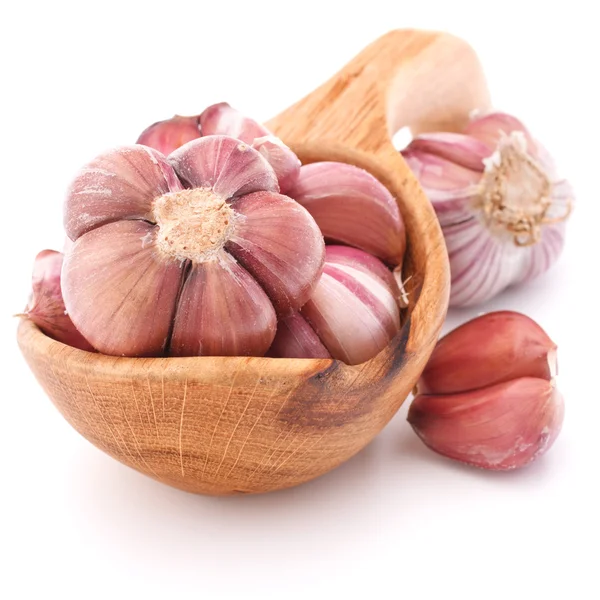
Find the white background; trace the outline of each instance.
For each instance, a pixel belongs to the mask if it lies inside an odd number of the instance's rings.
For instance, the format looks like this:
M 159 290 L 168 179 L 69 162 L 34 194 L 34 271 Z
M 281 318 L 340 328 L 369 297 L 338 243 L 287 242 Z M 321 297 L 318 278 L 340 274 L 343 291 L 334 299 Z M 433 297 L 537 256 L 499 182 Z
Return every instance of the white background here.
M 465 599 L 600 598 L 598 567 L 600 517 L 598 425 L 600 421 L 598 295 L 600 93 L 598 89 L 599 39 L 590 1 L 414 2 L 210 2 L 53 2 L 4 2 L 0 11 L 0 135 L 1 285 L 0 306 L 2 390 L 1 398 L 0 589 L 1 598 L 243 598 L 458 598 Z M 66 186 L 79 166 L 107 147 L 134 141 L 144 126 L 177 113 L 194 115 L 211 103 L 224 100 L 265 121 L 329 77 L 364 46 L 391 28 L 412 27 L 447 30 L 469 40 L 484 62 L 496 106 L 521 117 L 553 153 L 576 189 L 578 205 L 570 223 L 566 251 L 549 273 L 528 286 L 507 292 L 478 310 L 506 308 L 524 311 L 540 322 L 559 345 L 560 383 L 568 407 L 563 431 L 551 453 L 523 471 L 496 474 L 470 469 L 440 458 L 422 446 L 405 421 L 406 405 L 373 444 L 338 470 L 302 487 L 265 496 L 218 499 L 188 495 L 150 480 L 103 455 L 70 428 L 41 391 L 20 355 L 15 342 L 16 321 L 9 316 L 22 310 L 28 294 L 31 265 L 37 250 L 62 247 L 61 203 Z M 451 312 L 447 330 L 479 311 Z

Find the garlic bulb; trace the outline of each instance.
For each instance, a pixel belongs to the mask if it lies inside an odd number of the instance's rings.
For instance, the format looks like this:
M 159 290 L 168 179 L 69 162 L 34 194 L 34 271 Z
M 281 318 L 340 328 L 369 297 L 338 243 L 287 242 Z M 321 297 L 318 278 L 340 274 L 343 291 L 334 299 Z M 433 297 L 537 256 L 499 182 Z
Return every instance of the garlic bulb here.
M 352 165 L 336 162 L 318 162 L 302 166 L 296 184 L 288 193 L 309 211 L 319 226 L 326 240 L 345 244 L 359 248 L 393 265 L 401 265 L 406 247 L 406 236 L 404 224 L 395 200 L 386 187 L 368 172 Z
M 35 258 L 32 280 L 32 293 L 25 311 L 24 315 L 32 321 L 46 334 L 56 340 L 73 347 L 89 351 L 95 350 L 75 327 L 66 311 L 61 289 L 61 271 L 63 263 L 63 253 L 51 250 L 42 250 Z
M 572 207 L 573 195 L 569 182 L 558 178 L 554 164 L 546 150 L 534 140 L 520 120 L 503 113 L 492 113 L 472 119 L 463 134 L 447 133 L 424 134 L 416 137 L 402 153 L 406 161 L 417 177 L 433 205 L 444 233 L 451 266 L 450 306 L 466 306 L 484 302 L 511 285 L 529 280 L 543 273 L 555 262 L 563 247 L 566 219 Z
M 154 123 L 141 133 L 136 143 L 150 147 L 157 150 L 166 156 L 186 143 L 200 137 L 199 116 L 185 117 L 176 115 L 170 119 Z
M 439 341 L 417 385 L 417 395 L 409 409 L 408 420 L 417 434 L 427 446 L 446 457 L 487 469 L 498 470 L 512 469 L 523 466 L 545 453 L 551 446 L 560 432 L 564 415 L 564 401 L 556 387 L 556 346 L 539 325 L 525 315 L 508 311 L 500 311 L 481 316 L 457 328 Z
M 393 275 L 381 261 L 365 252 L 351 247 L 330 245 L 326 247 L 326 257 L 323 273 L 309 300 L 302 308 L 299 315 L 294 315 L 280 323 L 274 343 L 269 352 L 273 357 L 322 358 L 330 356 L 352 365 L 364 362 L 372 358 L 384 348 L 398 332 L 400 327 L 400 317 L 397 299 L 399 292 Z
M 63 270 L 63 292 L 67 309 L 79 331 L 102 353 L 127 356 L 178 355 L 263 355 L 272 343 L 276 328 L 276 314 L 285 317 L 301 307 L 310 297 L 322 271 L 324 256 L 323 236 L 309 213 L 295 201 L 280 194 L 274 169 L 258 151 L 230 136 L 209 135 L 185 144 L 166 158 L 159 152 L 143 145 L 121 147 L 103 154 L 84 167 L 71 185 L 65 204 L 65 229 L 74 244 L 67 254 Z

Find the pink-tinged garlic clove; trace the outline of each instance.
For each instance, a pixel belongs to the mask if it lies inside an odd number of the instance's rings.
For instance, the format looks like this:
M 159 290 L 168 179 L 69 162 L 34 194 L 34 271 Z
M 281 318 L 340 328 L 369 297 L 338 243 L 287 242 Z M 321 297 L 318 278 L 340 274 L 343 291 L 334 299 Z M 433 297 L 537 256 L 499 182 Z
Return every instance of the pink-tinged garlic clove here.
M 144 145 L 159 151 L 166 156 L 186 143 L 200 137 L 199 116 L 190 116 L 188 117 L 176 115 L 170 119 L 155 123 L 144 130 L 140 135 L 136 143 Z
M 204 110 L 200 117 L 200 123 L 202 135 L 224 135 L 232 137 L 251 145 L 255 139 L 270 135 L 271 132 L 265 127 L 256 121 L 247 117 L 242 113 L 228 104 L 223 102 L 211 106 Z
M 466 135 L 454 133 L 440 132 L 423 134 L 416 137 L 411 145 L 411 151 L 416 151 L 431 155 L 435 155 L 452 163 L 474 171 L 483 172 L 484 168 L 483 160 L 491 154 L 494 149 L 482 141 Z
M 507 137 L 516 132 L 525 139 L 528 152 L 535 156 L 537 152 L 537 145 L 531 136 L 528 130 L 520 120 L 508 114 L 499 112 L 494 112 L 474 117 L 467 125 L 463 133 L 482 142 L 490 148 L 490 154 L 497 146 L 499 142 L 503 137 Z
M 88 351 L 95 350 L 76 328 L 66 311 L 61 288 L 61 273 L 63 262 L 63 254 L 52 250 L 44 250 L 37 254 L 34 264 L 32 279 L 32 293 L 24 315 L 32 321 L 47 335 L 58 341 L 75 348 Z
M 543 454 L 551 447 L 560 431 L 564 415 L 564 402 L 554 383 L 543 379 L 524 377 L 473 391 L 447 395 L 417 395 L 410 407 L 407 419 L 417 434 L 428 447 L 446 457 L 482 468 L 494 470 L 508 470 L 524 466 Z
M 237 199 L 231 204 L 236 216 L 233 233 L 225 247 L 254 277 L 270 297 L 279 315 L 286 316 L 299 309 L 312 294 L 323 268 L 325 249 L 323 237 L 317 225 L 306 209 L 286 196 L 269 192 L 256 192 Z
M 334 266 L 348 267 L 361 272 L 371 277 L 376 276 L 391 290 L 398 290 L 397 282 L 393 273 L 385 265 L 381 260 L 361 250 L 349 246 L 333 245 L 328 246 L 326 255 L 328 264 Z
M 550 380 L 557 375 L 556 352 L 557 346 L 537 323 L 523 314 L 510 311 L 497 311 L 480 316 L 458 327 L 439 340 L 418 383 L 419 394 L 449 394 L 469 391 L 524 377 L 529 377 Z
M 299 313 L 293 313 L 291 316 L 279 321 L 275 338 L 266 356 L 276 358 L 331 358 L 330 354 L 313 329 Z
M 276 174 L 280 187 L 281 193 L 287 194 L 297 182 L 299 175 L 301 166 L 301 162 L 294 152 L 276 137 L 272 135 L 268 135 L 263 137 L 255 139 L 252 145 L 272 166 Z
M 387 189 L 374 177 L 364 170 L 348 164 L 333 162 L 319 162 L 300 167 L 300 174 L 295 186 L 290 190 L 289 195 L 301 204 L 311 213 L 327 240 L 339 242 L 362 249 L 392 264 L 401 264 L 406 246 L 405 228 L 396 202 Z
M 224 200 L 258 191 L 280 192 L 276 176 L 271 166 L 261 154 L 243 142 L 224 135 L 210 135 L 188 143 L 169 155 L 169 161 L 173 166 L 178 176 L 192 188 L 209 188 Z
M 254 120 L 247 117 L 226 103 L 219 103 L 207 108 L 200 116 L 202 135 L 224 135 L 236 138 L 250 145 L 262 154 L 275 170 L 281 193 L 287 193 L 298 178 L 301 164 L 295 153 L 278 138 L 272 135 L 268 129 Z
M 67 235 L 73 241 L 83 234 L 101 225 L 121 219 L 151 219 L 152 200 L 158 195 L 181 190 L 182 187 L 173 170 L 162 154 L 148 147 L 138 145 L 120 147 L 105 153 L 93 160 L 80 171 L 68 190 L 64 211 L 64 224 Z
M 216 260 L 192 265 L 191 271 L 184 284 L 178 304 L 170 347 L 170 354 L 174 356 L 263 356 L 274 339 L 277 323 L 276 316 L 269 298 L 252 277 L 225 252 L 221 252 Z
M 336 250 L 336 246 L 328 246 L 326 250 L 327 254 L 323 273 L 310 299 L 302 309 L 301 314 L 308 321 L 332 356 L 349 364 L 359 364 L 372 358 L 384 348 L 398 332 L 400 327 L 399 310 L 394 291 L 377 275 L 351 265 L 329 262 L 327 256 Z M 365 263 L 374 258 L 365 253 Z
M 155 243 L 156 229 L 146 222 L 133 220 L 109 223 L 80 236 L 65 259 L 62 278 L 64 298 L 67 310 L 77 327 L 96 349 L 105 354 L 133 356 L 157 356 L 163 353 L 167 343 L 183 275 L 183 264 L 159 251 Z

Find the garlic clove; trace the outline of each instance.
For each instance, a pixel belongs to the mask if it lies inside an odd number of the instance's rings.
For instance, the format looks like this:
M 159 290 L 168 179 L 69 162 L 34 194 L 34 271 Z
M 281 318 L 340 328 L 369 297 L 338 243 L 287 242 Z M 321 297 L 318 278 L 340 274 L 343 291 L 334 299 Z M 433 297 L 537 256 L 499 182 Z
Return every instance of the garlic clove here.
M 476 116 L 468 123 L 464 132 L 468 136 L 470 136 L 479 140 L 488 146 L 491 150 L 489 154 L 496 148 L 501 138 L 509 136 L 514 132 L 517 132 L 525 138 L 528 151 L 535 156 L 537 152 L 537 145 L 531 136 L 528 130 L 520 120 L 508 114 L 499 112 L 493 112 L 480 116 Z
M 32 280 L 32 293 L 25 311 L 25 316 L 35 323 L 45 334 L 56 340 L 72 347 L 88 351 L 95 350 L 76 328 L 66 311 L 61 288 L 61 273 L 63 262 L 63 254 L 52 250 L 44 250 L 37 254 L 34 264 Z
M 277 322 L 270 300 L 253 278 L 224 251 L 217 259 L 209 262 L 193 264 L 183 286 L 177 308 L 169 352 L 173 356 L 263 356 L 274 339 Z
M 349 246 L 333 245 L 327 246 L 327 263 L 331 265 L 337 265 L 343 267 L 349 267 L 372 277 L 375 276 L 382 280 L 383 283 L 391 289 L 398 289 L 396 278 L 392 272 L 377 258 L 361 250 Z
M 261 154 L 246 144 L 232 137 L 221 135 L 210 135 L 190 142 L 175 151 L 169 156 L 169 160 L 179 177 L 192 188 L 209 188 L 224 199 L 264 190 L 278 192 L 279 188 L 274 170 Z
M 363 169 L 343 163 L 331 162 L 319 162 L 300 167 L 300 174 L 295 186 L 290 190 L 289 195 L 305 207 L 315 219 L 326 239 L 356 247 L 372 254 L 385 261 L 396 265 L 402 262 L 406 246 L 405 228 L 395 200 L 386 188 L 374 177 Z
M 317 225 L 306 209 L 286 196 L 270 192 L 257 192 L 236 199 L 231 205 L 237 215 L 232 236 L 225 247 L 259 283 L 271 299 L 279 315 L 286 316 L 297 310 L 308 300 L 316 285 L 323 268 L 325 249 L 323 237 Z
M 546 452 L 553 444 L 560 431 L 564 415 L 564 401 L 552 382 L 542 379 L 523 377 L 473 391 L 446 395 L 418 395 L 409 408 L 408 420 L 417 434 L 428 447 L 443 456 L 479 467 L 494 470 L 508 470 L 524 466 Z
M 510 311 L 497 311 L 480 316 L 458 327 L 439 340 L 422 374 L 417 386 L 420 394 L 449 394 L 468 391 L 523 377 L 529 377 L 550 380 L 557 374 L 556 353 L 557 346 L 537 323 L 525 315 Z
M 483 160 L 492 153 L 493 148 L 482 141 L 471 136 L 455 133 L 440 132 L 422 134 L 414 138 L 410 144 L 411 150 L 434 155 L 452 162 L 452 163 L 481 173 L 484 169 Z
M 155 123 L 144 130 L 140 135 L 136 143 L 144 145 L 157 150 L 166 156 L 186 143 L 200 137 L 199 116 L 192 116 L 188 117 L 176 115 L 170 119 Z
M 398 332 L 400 327 L 399 310 L 394 293 L 379 276 L 347 264 L 329 263 L 328 257 L 335 246 L 327 246 L 326 251 L 326 260 L 323 273 L 310 299 L 301 310 L 301 314 L 308 321 L 332 356 L 349 364 L 358 364 L 370 359 L 380 352 Z M 364 252 L 366 262 L 373 259 Z
M 153 200 L 156 196 L 170 192 L 179 191 L 182 187 L 173 170 L 162 154 L 145 146 L 137 145 L 116 148 L 101 155 L 86 165 L 75 178 L 68 191 L 64 209 L 64 225 L 68 237 L 73 240 L 101 225 L 121 219 L 151 219 L 151 208 Z
M 183 264 L 160 253 L 155 244 L 156 228 L 142 220 L 110 222 L 79 237 L 65 259 L 62 277 L 63 290 L 66 307 L 75 325 L 97 350 L 107 355 L 154 356 L 162 354 L 166 345 L 183 274 Z
M 313 329 L 299 313 L 293 313 L 291 316 L 279 321 L 275 338 L 266 356 L 277 358 L 330 358 L 330 354 Z
M 301 162 L 294 152 L 276 137 L 272 135 L 268 135 L 254 140 L 252 147 L 258 151 L 272 166 L 276 174 L 279 184 L 282 193 L 287 194 L 293 187 L 298 179 L 301 166 Z
M 247 143 L 260 152 L 273 168 L 276 174 L 282 193 L 287 193 L 298 177 L 301 165 L 300 161 L 293 151 L 261 124 L 247 117 L 226 103 L 219 103 L 207 108 L 200 116 L 202 135 L 225 135 L 233 137 Z
M 232 137 L 251 145 L 256 138 L 261 138 L 271 133 L 268 129 L 256 121 L 248 117 L 228 104 L 223 102 L 211 106 L 204 110 L 200 117 L 200 124 L 202 135 L 224 135 Z

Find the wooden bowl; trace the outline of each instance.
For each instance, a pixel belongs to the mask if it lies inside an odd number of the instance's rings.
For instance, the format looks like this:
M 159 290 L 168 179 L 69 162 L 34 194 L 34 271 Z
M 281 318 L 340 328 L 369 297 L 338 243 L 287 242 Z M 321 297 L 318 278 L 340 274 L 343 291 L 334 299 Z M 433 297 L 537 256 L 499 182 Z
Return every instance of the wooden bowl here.
M 385 350 L 368 362 L 352 367 L 332 359 L 277 359 L 249 357 L 129 358 L 105 356 L 77 350 L 48 338 L 29 321 L 23 321 L 18 330 L 18 343 L 33 373 L 66 420 L 89 441 L 123 463 L 162 482 L 192 492 L 210 494 L 256 493 L 294 486 L 330 471 L 366 446 L 388 422 L 413 388 L 429 357 L 445 317 L 449 290 L 449 268 L 442 235 L 432 208 L 392 142 L 390 134 L 407 124 L 414 132 L 462 127 L 472 109 L 488 107 L 488 95 L 480 66 L 470 46 L 447 34 L 412 31 L 392 31 L 369 46 L 328 82 L 270 122 L 270 127 L 298 153 L 302 161 L 339 160 L 363 167 L 380 179 L 398 200 L 407 228 L 409 249 L 405 265 L 410 301 L 401 331 Z

